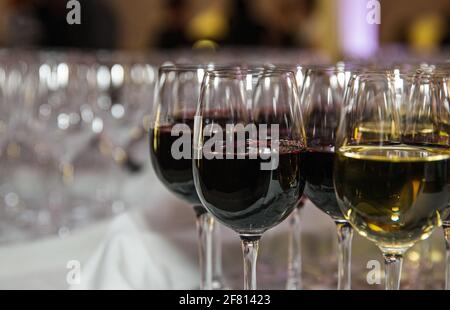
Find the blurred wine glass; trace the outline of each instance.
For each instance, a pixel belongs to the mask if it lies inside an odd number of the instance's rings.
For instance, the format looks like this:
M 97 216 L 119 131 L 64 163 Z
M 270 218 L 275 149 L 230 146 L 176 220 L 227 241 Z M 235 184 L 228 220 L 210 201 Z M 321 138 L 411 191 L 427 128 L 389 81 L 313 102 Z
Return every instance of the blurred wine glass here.
M 160 67 L 157 94 L 150 129 L 150 157 L 157 176 L 162 183 L 175 195 L 192 206 L 196 214 L 199 251 L 200 277 L 200 289 L 225 289 L 221 266 L 220 240 L 217 231 L 217 224 L 202 204 L 195 189 L 192 168 L 192 141 L 194 126 L 194 119 L 200 94 L 201 86 L 206 67 L 202 65 L 194 65 L 168 64 Z
M 152 59 L 147 57 L 116 53 L 100 53 L 96 55 L 98 65 L 96 69 L 96 101 L 94 105 L 94 113 L 104 121 L 104 129 L 101 135 L 101 144 L 111 149 L 112 156 L 116 162 L 130 172 L 139 172 L 142 168 L 143 162 L 133 156 L 131 149 L 137 144 L 146 139 L 150 121 L 150 116 L 153 106 L 154 92 L 158 75 L 157 68 Z
M 338 205 L 333 184 L 333 168 L 335 156 L 335 144 L 336 134 L 343 102 L 344 93 L 352 72 L 347 68 L 338 64 L 337 66 L 323 66 L 309 68 L 306 74 L 302 91 L 301 98 L 307 142 L 307 151 L 304 155 L 302 163 L 302 170 L 306 179 L 305 194 L 314 205 L 331 217 L 336 224 L 338 239 L 338 282 L 337 289 L 351 289 L 351 246 L 353 233 L 350 225 L 345 219 Z
M 305 203 L 307 197 L 302 196 L 296 207 L 291 214 L 289 223 L 290 223 L 288 254 L 288 269 L 286 289 L 291 290 L 298 290 L 303 288 L 302 274 L 301 232 L 301 210 Z M 308 67 L 303 65 L 284 63 L 270 63 L 265 65 L 269 69 L 284 70 L 293 72 L 298 86 L 298 93 L 301 94 L 302 89 L 305 76 Z
M 4 216 L 6 229 L 15 233 L 4 238 L 25 238 L 59 232 L 64 236 L 72 229 L 121 211 L 126 206 L 121 196 L 121 184 L 125 176 L 123 169 L 116 164 L 110 151 L 101 141 L 100 136 L 107 124 L 95 109 L 98 97 L 96 58 L 89 54 L 68 51 L 62 52 L 10 52 L 1 55 L 0 78 L 0 108 L 3 112 L 0 121 L 2 150 L 0 163 L 1 167 L 0 202 Z

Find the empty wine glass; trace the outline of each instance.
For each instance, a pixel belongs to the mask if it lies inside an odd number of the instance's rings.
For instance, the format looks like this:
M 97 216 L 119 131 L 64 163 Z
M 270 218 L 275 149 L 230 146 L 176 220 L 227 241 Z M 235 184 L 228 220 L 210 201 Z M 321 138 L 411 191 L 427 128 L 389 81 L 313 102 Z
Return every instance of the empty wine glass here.
M 106 187 L 106 182 L 98 183 L 94 186 L 87 185 L 85 176 L 79 168 L 83 165 L 83 158 L 89 155 L 93 155 L 98 149 L 94 148 L 88 152 L 83 152 L 90 147 L 98 137 L 104 128 L 103 120 L 94 114 L 93 107 L 97 97 L 93 85 L 95 61 L 91 56 L 68 53 L 42 53 L 38 71 L 39 87 L 38 98 L 33 107 L 34 119 L 32 130 L 41 135 L 40 144 L 41 150 L 49 151 L 54 159 L 59 170 L 62 186 L 59 191 L 54 191 L 55 201 L 59 201 L 60 223 L 66 227 L 70 227 L 85 223 L 92 216 L 105 210 L 105 206 L 95 198 L 100 191 L 100 187 Z M 98 171 L 105 171 L 104 166 L 109 162 L 105 160 L 102 167 L 97 165 Z
M 93 106 L 94 112 L 104 122 L 104 129 L 101 135 L 101 143 L 110 149 L 111 157 L 130 172 L 140 172 L 142 164 L 131 156 L 130 149 L 145 136 L 152 108 L 152 104 L 157 77 L 157 67 L 151 63 L 152 59 L 140 57 L 130 54 L 112 53 L 98 53 L 97 60 L 95 85 L 97 99 Z
M 4 61 L 0 69 L 1 102 L 2 118 L 1 124 L 0 159 L 0 195 L 2 218 L 8 231 L 8 235 L 14 234 L 15 239 L 24 239 L 32 235 L 40 235 L 51 231 L 53 222 L 51 217 L 48 194 L 51 187 L 56 188 L 57 184 L 52 183 L 51 169 L 52 165 L 51 158 L 46 154 L 38 153 L 38 140 L 39 136 L 29 128 L 33 119 L 32 110 L 37 99 L 39 86 L 37 75 L 37 68 L 34 54 L 16 52 L 17 54 L 3 55 Z M 6 240 L 10 236 L 3 236 Z
M 98 73 L 99 65 L 95 54 L 69 51 L 59 52 L 37 52 L 2 50 L 0 54 L 0 154 L 0 193 L 1 217 L 4 222 L 3 228 L 16 234 L 12 239 L 22 239 L 60 231 L 65 234 L 72 228 L 121 210 L 125 206 L 120 202 L 122 187 L 120 183 L 122 174 L 120 167 L 113 162 L 111 153 L 99 137 L 104 132 L 112 132 L 117 128 L 116 135 L 127 131 L 125 126 L 109 121 L 97 108 L 100 95 L 100 84 L 105 83 L 104 75 Z M 124 100 L 131 98 L 145 109 L 125 109 L 126 123 L 132 126 L 143 126 L 143 119 L 152 105 L 146 94 L 154 90 L 143 91 L 145 82 L 136 87 L 125 88 L 136 96 L 124 96 Z M 110 80 L 120 81 L 120 73 Z M 117 59 L 118 63 L 126 64 L 125 59 Z M 142 70 L 133 75 L 138 79 Z M 128 117 L 132 110 L 135 117 Z M 2 239 L 9 240 L 11 235 Z

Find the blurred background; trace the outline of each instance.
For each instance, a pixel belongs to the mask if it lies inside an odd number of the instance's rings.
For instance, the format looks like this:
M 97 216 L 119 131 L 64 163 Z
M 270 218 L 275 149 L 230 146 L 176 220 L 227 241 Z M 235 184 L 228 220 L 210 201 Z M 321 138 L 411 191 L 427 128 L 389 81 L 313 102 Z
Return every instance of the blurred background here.
M 405 56 L 436 61 L 449 59 L 450 29 L 450 0 L 380 0 L 154 0 L 81 0 L 81 25 L 68 25 L 66 0 L 0 0 L 0 289 L 80 288 L 85 289 L 124 288 L 155 289 L 190 289 L 198 287 L 198 271 L 195 218 L 191 208 L 176 198 L 158 181 L 150 164 L 147 133 L 159 65 L 168 60 L 203 61 L 207 59 L 261 62 L 265 61 L 305 63 L 369 58 L 393 61 Z M 335 226 L 331 219 L 308 202 L 302 211 L 304 288 L 335 289 L 337 268 Z M 430 241 L 420 242 L 406 257 L 403 288 L 442 288 L 445 257 L 442 230 L 438 228 Z M 285 287 L 286 282 L 289 220 L 265 234 L 262 241 L 259 268 L 259 286 L 264 289 Z M 370 286 L 366 280 L 368 260 L 383 261 L 376 246 L 356 235 L 353 250 L 353 288 L 383 289 L 383 282 Z M 224 276 L 232 288 L 242 287 L 242 265 L 239 240 L 234 233 L 222 226 Z M 368 23 L 368 2 L 380 4 L 381 24 Z M 79 262 L 83 272 L 81 282 L 68 281 L 74 265 L 70 262 Z M 227 56 L 203 58 L 204 54 Z M 197 52 L 203 56 L 195 59 Z
M 381 24 L 368 24 L 365 18 L 369 10 L 366 6 L 369 1 L 361 0 L 218 0 L 80 0 L 82 10 L 81 25 L 67 25 L 66 20 L 66 0 L 0 0 L 0 45 L 5 47 L 88 48 L 117 49 L 140 51 L 156 48 L 200 48 L 217 49 L 233 46 L 243 46 L 305 48 L 323 52 L 333 58 L 344 56 L 367 56 L 381 46 L 403 45 L 419 53 L 430 53 L 450 43 L 450 2 L 446 0 L 403 0 L 391 1 L 381 0 Z

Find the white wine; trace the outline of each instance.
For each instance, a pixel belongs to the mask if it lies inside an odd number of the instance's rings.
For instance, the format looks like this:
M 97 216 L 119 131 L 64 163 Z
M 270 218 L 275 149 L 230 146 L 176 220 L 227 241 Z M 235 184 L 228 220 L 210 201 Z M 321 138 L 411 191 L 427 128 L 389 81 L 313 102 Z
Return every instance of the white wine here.
M 345 217 L 360 234 L 375 242 L 384 251 L 401 253 L 413 245 L 416 241 L 427 238 L 432 232 L 435 227 L 441 225 L 441 217 L 447 209 L 450 196 L 449 184 L 450 174 L 450 150 L 440 146 L 424 145 L 412 145 L 395 144 L 386 146 L 349 146 L 341 147 L 337 152 L 335 168 L 335 185 L 338 201 Z

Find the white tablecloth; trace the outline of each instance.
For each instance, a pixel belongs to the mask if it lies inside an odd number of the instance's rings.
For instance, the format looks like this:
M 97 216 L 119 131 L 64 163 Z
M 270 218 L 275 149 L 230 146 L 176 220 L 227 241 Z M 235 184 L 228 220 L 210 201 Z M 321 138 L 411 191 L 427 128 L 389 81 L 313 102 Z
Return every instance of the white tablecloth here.
M 124 192 L 131 208 L 116 216 L 73 231 L 65 237 L 52 236 L 42 239 L 14 244 L 7 244 L 0 246 L 0 289 L 188 289 L 197 288 L 199 279 L 198 271 L 195 220 L 192 208 L 175 198 L 158 182 L 149 167 L 144 174 L 131 178 L 125 185 Z M 336 267 L 334 225 L 330 219 L 308 203 L 302 211 L 302 219 L 305 278 L 309 281 L 309 288 L 334 288 Z M 287 239 L 288 220 L 265 234 L 262 239 L 258 264 L 258 280 L 261 288 L 284 288 L 286 275 Z M 235 233 L 222 226 L 222 233 L 224 273 L 233 287 L 240 288 L 242 281 L 242 262 L 239 239 Z M 355 287 L 367 285 L 365 281 L 366 264 L 369 259 L 381 259 L 379 252 L 371 243 L 357 236 L 354 241 L 353 256 L 354 276 Z M 72 284 L 70 275 L 74 270 L 73 265 L 68 268 L 67 264 L 74 261 L 80 263 L 81 270 L 79 283 Z M 435 268 L 438 274 L 442 268 L 442 262 Z M 441 235 L 440 231 L 437 244 L 441 245 Z M 437 253 L 443 253 L 440 247 Z

